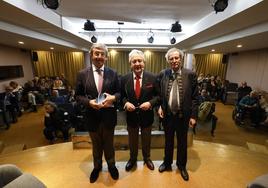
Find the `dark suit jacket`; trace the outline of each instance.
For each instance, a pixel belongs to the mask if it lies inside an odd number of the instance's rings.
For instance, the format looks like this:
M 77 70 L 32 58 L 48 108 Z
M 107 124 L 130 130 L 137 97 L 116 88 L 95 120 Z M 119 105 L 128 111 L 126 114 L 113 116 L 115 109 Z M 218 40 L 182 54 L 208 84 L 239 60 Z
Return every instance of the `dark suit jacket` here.
M 98 127 L 101 122 L 108 128 L 114 128 L 117 122 L 117 114 L 116 112 L 117 102 L 120 98 L 120 93 L 119 80 L 116 72 L 111 69 L 107 67 L 104 68 L 104 79 L 103 83 L 102 92 L 103 94 L 105 92 L 116 96 L 116 102 L 114 103 L 114 107 L 105 108 L 99 109 L 101 110 L 96 110 L 89 106 L 89 100 L 98 98 L 98 93 L 97 88 L 95 84 L 93 73 L 92 66 L 91 66 L 84 69 L 79 72 L 77 77 L 76 92 L 78 102 L 82 103 L 87 107 L 86 116 L 87 125 L 89 131 L 96 131 Z
M 198 109 L 198 95 L 197 78 L 195 73 L 190 70 L 182 68 L 182 72 L 183 96 L 182 107 L 183 115 L 186 121 L 184 122 L 186 122 L 191 118 L 197 119 Z M 161 71 L 157 78 L 160 88 L 161 107 L 162 107 L 165 117 L 168 111 L 168 101 L 167 96 L 168 85 L 169 81 L 172 76 L 172 70 L 170 69 L 166 69 L 162 71 Z
M 159 99 L 156 88 L 157 88 L 156 76 L 151 73 L 147 72 L 143 72 L 141 91 L 141 94 L 139 99 L 137 99 L 135 95 L 134 86 L 133 74 L 132 72 L 122 77 L 121 82 L 121 94 L 123 105 L 124 106 L 126 102 L 130 102 L 131 103 L 135 106 L 137 107 L 143 103 L 146 102 L 150 102 L 152 106 L 152 107 L 156 105 Z M 128 126 L 137 127 L 137 126 L 146 127 L 151 126 L 154 120 L 154 115 L 153 108 L 150 109 L 146 111 L 144 111 L 140 109 L 136 109 L 135 111 L 131 112 L 127 111 L 127 124 Z

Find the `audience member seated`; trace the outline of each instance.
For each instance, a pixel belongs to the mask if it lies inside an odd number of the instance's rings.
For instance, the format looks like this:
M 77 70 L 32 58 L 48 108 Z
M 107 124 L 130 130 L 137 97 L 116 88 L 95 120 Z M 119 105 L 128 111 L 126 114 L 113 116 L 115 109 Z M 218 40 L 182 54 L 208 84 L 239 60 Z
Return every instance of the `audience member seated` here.
M 52 90 L 52 95 L 51 93 L 50 101 L 54 102 L 56 105 L 63 104 L 67 101 L 66 100 L 64 96 L 60 96 L 58 90 Z
M 15 95 L 12 93 L 13 89 L 12 87 L 8 86 L 7 85 L 4 99 L 4 104 L 5 108 L 4 108 L 11 116 L 13 124 L 14 123 L 18 122 L 17 121 L 17 113 L 16 109 L 18 105 L 18 102 Z
M 259 96 L 257 91 L 253 90 L 254 91 L 251 91 L 249 95 L 244 96 L 240 101 L 238 105 L 238 112 L 237 116 L 239 117 L 240 122 L 243 126 L 244 122 L 245 114 L 248 113 L 250 114 L 250 118 L 252 123 L 252 126 L 256 127 L 259 125 L 260 121 L 260 113 Z
M 63 84 L 62 80 L 59 80 L 61 79 L 57 76 L 54 81 L 53 84 L 53 89 L 52 87 L 53 90 L 60 89 L 65 89 L 64 85 Z
M 241 82 L 241 84 L 238 88 L 237 90 L 238 94 L 238 98 L 237 100 L 238 104 L 239 102 L 244 96 L 249 95 L 252 90 L 250 86 L 248 86 L 246 81 L 242 81 L 244 82 Z
M 64 74 L 65 73 L 61 73 L 59 78 L 62 82 L 63 85 L 66 89 L 69 85 L 70 86 L 69 82 L 66 78 Z
M 45 127 L 43 132 L 46 138 L 47 139 L 52 143 L 55 141 L 56 137 L 59 137 L 58 132 L 62 133 L 62 134 L 64 141 L 67 141 L 69 138 L 69 130 L 71 127 L 68 117 L 66 118 L 66 114 L 68 116 L 68 113 L 63 110 L 59 108 L 58 108 L 56 104 L 52 102 L 46 102 L 45 105 L 45 112 L 46 110 L 45 117 Z
M 13 88 L 12 92 L 15 96 L 17 101 L 15 108 L 16 106 L 16 110 L 18 114 L 18 116 L 21 116 L 22 115 L 21 108 L 22 108 L 21 105 L 21 101 L 23 90 L 22 86 L 20 86 L 17 82 L 13 81 L 12 80 L 9 84 L 9 86 Z
M 10 164 L 2 164 L 4 165 L 0 165 L 0 187 L 7 188 L 46 188 L 46 187 L 42 182 L 32 175 L 28 173 L 23 173 L 17 166 Z
M 206 121 L 211 120 L 211 134 L 214 138 L 214 131 L 215 131 L 218 118 L 213 114 L 215 111 L 215 103 L 211 102 L 211 98 L 208 93 L 205 89 L 202 89 L 201 93 L 198 100 L 199 101 L 199 105 L 198 120 L 202 121 Z M 194 130 L 195 132 L 195 129 Z

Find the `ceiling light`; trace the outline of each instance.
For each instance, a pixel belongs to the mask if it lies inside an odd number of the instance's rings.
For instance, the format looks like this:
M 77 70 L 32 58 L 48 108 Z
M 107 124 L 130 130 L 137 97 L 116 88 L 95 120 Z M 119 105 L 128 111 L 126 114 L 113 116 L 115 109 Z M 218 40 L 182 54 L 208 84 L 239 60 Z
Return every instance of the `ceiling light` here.
M 116 40 L 117 40 L 117 43 L 121 44 L 123 40 L 122 36 L 122 32 L 120 31 L 120 27 L 119 30 L 117 33 L 118 36 Z
M 154 33 L 150 30 L 147 36 L 147 39 L 148 43 L 153 43 L 154 41 Z
M 237 44 L 237 48 L 241 48 L 242 46 L 240 43 L 238 46 Z
M 19 44 L 24 44 L 24 42 L 22 41 L 18 41 Z
M 51 50 L 54 50 L 54 47 L 50 47 Z
M 122 37 L 118 36 L 117 39 L 117 43 L 120 43 L 118 44 L 122 43 L 122 39 L 123 41 Z
M 89 20 L 87 20 L 84 25 L 84 30 L 89 31 L 95 31 L 96 30 L 94 24 L 94 23 Z
M 221 12 L 222 12 L 227 8 L 228 4 L 228 0 L 217 0 L 214 4 L 213 6 L 216 13 Z
M 45 7 L 56 10 L 58 8 L 59 4 L 58 0 L 44 0 L 44 4 L 47 6 Z
M 181 26 L 177 20 L 174 24 L 173 23 L 170 31 L 173 32 L 181 32 L 182 31 Z
M 211 52 L 215 52 L 215 49 L 211 49 Z
M 173 36 L 170 40 L 171 45 L 172 44 L 175 44 L 176 42 L 175 36 L 174 38 Z
M 93 43 L 96 43 L 97 42 L 97 38 L 93 35 L 91 38 L 91 42 Z

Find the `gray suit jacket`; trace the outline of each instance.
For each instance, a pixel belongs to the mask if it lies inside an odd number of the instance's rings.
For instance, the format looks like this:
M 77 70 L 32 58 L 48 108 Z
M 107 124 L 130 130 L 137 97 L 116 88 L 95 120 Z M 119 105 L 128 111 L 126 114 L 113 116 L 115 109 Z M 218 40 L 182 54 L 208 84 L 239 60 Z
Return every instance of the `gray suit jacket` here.
M 183 115 L 186 120 L 190 118 L 192 118 L 197 119 L 198 109 L 198 94 L 197 79 L 196 75 L 193 71 L 186 69 L 182 68 L 183 99 L 182 103 L 182 107 Z M 157 79 L 159 84 L 160 90 L 160 95 L 161 101 L 160 103 L 166 117 L 168 110 L 168 98 L 167 100 L 168 93 L 167 95 L 168 87 L 168 83 L 172 76 L 172 70 L 170 69 L 165 69 L 160 72 Z

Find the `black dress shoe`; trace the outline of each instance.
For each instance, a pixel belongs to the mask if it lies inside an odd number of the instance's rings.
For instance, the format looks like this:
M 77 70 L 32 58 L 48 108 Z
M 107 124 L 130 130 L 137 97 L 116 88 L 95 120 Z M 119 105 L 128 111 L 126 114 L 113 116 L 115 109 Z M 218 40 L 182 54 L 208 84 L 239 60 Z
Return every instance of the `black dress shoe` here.
M 126 165 L 125 168 L 126 171 L 130 171 L 135 165 L 136 167 L 136 161 L 130 160 L 129 160 Z
M 110 171 L 111 177 L 115 180 L 117 180 L 119 178 L 119 174 L 118 169 L 114 166 L 112 167 L 108 167 L 109 173 Z
M 148 159 L 145 161 L 144 162 L 150 170 L 154 170 L 154 165 L 152 161 L 150 160 L 152 159 Z
M 94 168 L 90 175 L 90 183 L 94 183 L 98 178 L 100 170 L 101 169 Z
M 162 163 L 159 167 L 159 169 L 158 169 L 160 173 L 165 172 L 163 171 L 168 171 L 172 170 L 171 165 L 167 165 L 164 163 Z
M 190 180 L 189 179 L 189 176 L 187 171 L 186 168 L 181 168 L 180 170 L 182 178 L 186 181 Z

